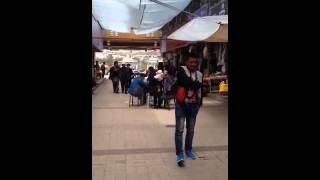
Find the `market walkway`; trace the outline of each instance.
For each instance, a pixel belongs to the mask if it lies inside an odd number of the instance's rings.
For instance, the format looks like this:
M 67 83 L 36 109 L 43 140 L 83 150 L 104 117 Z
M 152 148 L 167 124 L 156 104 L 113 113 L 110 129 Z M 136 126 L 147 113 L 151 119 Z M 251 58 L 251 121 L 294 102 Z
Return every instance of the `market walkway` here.
M 194 149 L 199 158 L 194 161 L 186 159 L 186 167 L 182 168 L 178 167 L 175 162 L 174 135 L 174 109 L 170 110 L 158 109 L 149 109 L 145 106 L 129 108 L 128 104 L 129 96 L 125 94 L 116 94 L 112 93 L 112 82 L 106 79 L 95 91 L 92 97 L 93 109 L 92 125 L 93 131 L 93 163 L 93 180 L 201 180 L 227 180 L 228 154 L 228 125 L 227 108 L 228 104 L 227 99 L 221 97 L 217 95 L 213 95 L 204 99 L 204 106 L 200 109 L 195 130 L 194 143 Z

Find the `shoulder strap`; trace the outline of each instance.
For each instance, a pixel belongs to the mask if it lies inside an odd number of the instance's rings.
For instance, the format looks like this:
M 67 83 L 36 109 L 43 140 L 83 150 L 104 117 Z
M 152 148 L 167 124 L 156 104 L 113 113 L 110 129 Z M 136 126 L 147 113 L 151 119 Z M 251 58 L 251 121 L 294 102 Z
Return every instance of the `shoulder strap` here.
M 181 66 L 184 70 L 187 76 L 190 77 L 191 77 L 191 73 L 190 72 L 187 68 L 186 66 Z
M 184 70 L 186 74 L 190 79 L 191 77 L 191 81 L 192 79 L 191 75 L 192 77 L 192 74 L 191 73 L 186 66 L 181 66 Z M 198 71 L 194 72 L 195 74 L 195 81 L 198 81 Z

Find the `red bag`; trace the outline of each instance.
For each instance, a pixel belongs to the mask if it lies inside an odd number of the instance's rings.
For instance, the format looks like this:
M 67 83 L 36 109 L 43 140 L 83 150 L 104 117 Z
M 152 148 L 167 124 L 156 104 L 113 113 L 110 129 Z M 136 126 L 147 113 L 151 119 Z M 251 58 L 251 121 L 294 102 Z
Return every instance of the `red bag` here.
M 185 101 L 186 91 L 185 93 L 185 88 L 180 86 L 178 86 L 176 92 L 176 98 L 177 102 L 182 103 Z

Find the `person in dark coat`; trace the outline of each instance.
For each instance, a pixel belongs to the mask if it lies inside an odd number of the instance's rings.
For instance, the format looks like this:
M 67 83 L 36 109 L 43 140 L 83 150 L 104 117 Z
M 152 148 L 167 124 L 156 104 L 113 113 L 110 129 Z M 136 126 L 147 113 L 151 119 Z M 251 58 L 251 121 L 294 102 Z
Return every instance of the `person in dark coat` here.
M 113 84 L 113 91 L 114 93 L 118 93 L 119 89 L 119 78 L 120 80 L 119 74 L 120 68 L 117 61 L 115 61 L 114 64 L 115 65 L 110 68 L 110 74 L 109 79 L 112 80 Z
M 121 66 L 119 74 L 120 74 L 121 92 L 127 94 L 128 86 L 128 81 L 129 71 L 127 67 L 126 68 L 125 64 L 122 64 L 122 68 Z
M 133 70 L 130 68 L 130 64 L 127 64 L 128 72 L 128 89 L 130 87 L 132 79 L 133 74 Z
M 155 80 L 156 72 L 153 67 L 149 67 L 148 72 L 148 79 L 147 77 L 148 85 L 148 90 L 151 96 L 153 96 L 154 102 L 154 108 L 158 108 L 161 107 L 161 103 L 162 87 L 162 81 L 158 81 L 156 78 Z
M 105 70 L 106 70 L 105 66 L 105 62 L 103 62 L 102 66 L 101 64 L 102 77 L 103 79 L 105 75 Z

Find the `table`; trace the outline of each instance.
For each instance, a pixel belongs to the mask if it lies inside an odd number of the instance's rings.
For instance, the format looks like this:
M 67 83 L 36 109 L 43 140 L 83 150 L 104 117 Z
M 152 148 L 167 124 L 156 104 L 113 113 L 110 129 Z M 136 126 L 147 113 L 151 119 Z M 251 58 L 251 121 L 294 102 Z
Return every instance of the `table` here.
M 221 76 L 207 76 L 203 78 L 204 81 L 208 81 L 209 88 L 209 92 L 214 92 L 212 89 L 212 85 L 211 81 L 214 80 L 219 80 L 224 81 L 222 80 L 226 80 L 229 78 L 225 75 Z

